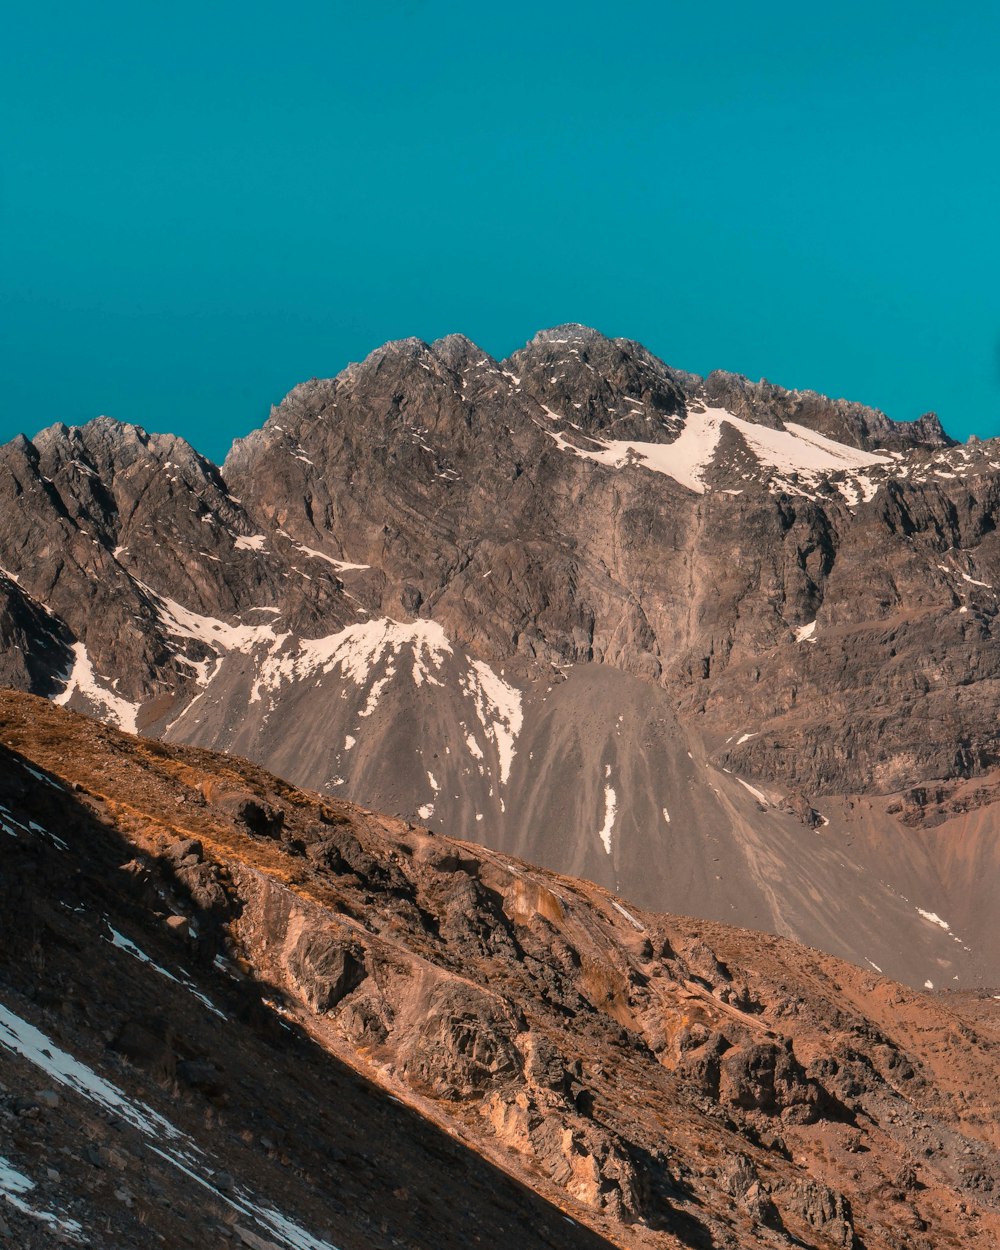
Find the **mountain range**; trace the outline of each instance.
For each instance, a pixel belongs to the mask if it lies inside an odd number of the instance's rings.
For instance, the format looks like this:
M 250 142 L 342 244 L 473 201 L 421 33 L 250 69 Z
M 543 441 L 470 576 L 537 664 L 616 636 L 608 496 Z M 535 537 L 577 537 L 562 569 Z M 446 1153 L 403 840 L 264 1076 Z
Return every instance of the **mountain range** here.
M 1000 865 L 995 823 L 1000 792 L 1000 651 L 994 643 L 1000 582 L 1000 447 L 991 441 L 956 445 L 932 415 L 900 424 L 865 406 L 718 372 L 703 378 L 669 367 L 638 344 L 567 325 L 542 333 L 501 363 L 461 336 L 390 343 L 332 379 L 303 382 L 216 467 L 181 439 L 99 418 L 80 428 L 56 425 L 0 448 L 0 681 L 152 739 L 224 751 L 266 766 L 292 783 L 587 880 L 643 907 L 782 935 L 918 988 L 965 988 L 1000 983 L 1000 934 L 994 920 Z

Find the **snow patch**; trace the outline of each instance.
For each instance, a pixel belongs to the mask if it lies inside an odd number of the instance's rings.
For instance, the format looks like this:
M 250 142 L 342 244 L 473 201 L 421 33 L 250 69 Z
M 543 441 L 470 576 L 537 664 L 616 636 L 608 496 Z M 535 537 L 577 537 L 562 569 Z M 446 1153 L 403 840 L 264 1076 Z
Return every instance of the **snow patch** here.
M 817 623 L 815 619 L 810 622 L 794 629 L 795 638 L 797 642 L 815 641 L 814 635 Z
M 472 660 L 461 684 L 474 701 L 478 718 L 488 737 L 492 739 L 498 754 L 500 784 L 506 784 L 509 778 L 517 741 L 523 722 L 520 691 L 506 682 L 483 661 Z
M 769 802 L 764 794 L 746 781 L 738 777 L 734 779 L 742 786 L 760 803 L 764 806 L 769 806 Z
M 0 804 L 0 829 L 16 839 L 23 834 L 38 834 L 48 839 L 59 849 L 65 851 L 70 849 L 65 841 L 38 823 L 29 819 L 26 823 L 17 818 L 6 805 Z
M 707 491 L 704 474 L 714 460 L 725 424 L 739 432 L 760 464 L 781 473 L 800 475 L 814 482 L 824 475 L 893 464 L 893 457 L 863 451 L 837 442 L 798 424 L 787 422 L 784 429 L 777 430 L 738 418 L 722 408 L 706 408 L 701 411 L 689 411 L 678 439 L 666 444 L 635 441 L 589 439 L 596 449 L 575 446 L 556 431 L 546 431 L 562 450 L 568 450 L 583 458 L 615 468 L 634 465 L 668 476 L 699 495 Z M 560 420 L 560 415 L 542 406 L 550 420 Z M 789 482 L 780 482 L 783 488 L 794 489 Z M 866 493 L 873 488 L 866 478 Z
M 249 550 L 260 551 L 266 546 L 266 536 L 262 534 L 247 536 L 238 535 L 234 537 L 234 547 L 238 550 Z
M 644 926 L 623 906 L 615 900 L 611 899 L 612 906 L 624 917 L 629 921 L 636 930 L 640 932 L 644 931 Z
M 29 1193 L 35 1188 L 35 1183 L 25 1175 L 17 1170 L 4 1156 L 0 1155 L 0 1194 L 8 1205 L 23 1214 L 38 1220 L 47 1226 L 51 1232 L 56 1233 L 75 1241 L 79 1239 L 82 1227 L 78 1221 L 36 1209 L 23 1199 L 22 1195 Z
M 599 832 L 599 836 L 609 857 L 612 852 L 612 834 L 617 812 L 617 799 L 616 790 L 609 784 L 605 784 L 604 791 L 605 812 L 603 826 Z
M 198 988 L 185 978 L 180 978 L 158 964 L 130 940 L 109 925 L 111 936 L 110 941 L 113 946 L 124 951 L 137 960 L 151 967 L 159 974 L 188 991 L 221 1020 L 228 1019 Z
M 250 697 L 250 703 L 258 701 L 263 690 L 275 692 L 282 684 L 304 680 L 320 673 L 330 673 L 337 669 L 358 687 L 366 686 L 373 670 L 385 660 L 386 674 L 372 685 L 363 715 L 370 715 L 377 704 L 382 690 L 396 673 L 395 661 L 404 647 L 412 646 L 414 654 L 413 673 L 415 684 L 419 685 L 443 664 L 445 656 L 452 654 L 452 648 L 441 626 L 435 622 L 426 620 L 404 623 L 382 618 L 351 625 L 335 634 L 315 639 L 298 640 L 291 649 L 279 655 L 271 654 L 265 659 Z
M 195 640 L 207 646 L 218 655 L 232 651 L 247 654 L 262 646 L 277 647 L 288 638 L 289 634 L 277 634 L 272 625 L 231 625 L 216 618 L 206 616 L 187 608 L 166 596 L 161 595 L 142 583 L 136 582 L 155 603 L 164 631 L 173 636 Z M 253 611 L 275 611 L 270 608 L 260 608 Z
M 290 1250 L 337 1250 L 332 1244 L 315 1237 L 278 1210 L 260 1203 L 251 1193 L 237 1185 L 227 1192 L 220 1191 L 203 1173 L 212 1174 L 209 1160 L 196 1145 L 171 1123 L 143 1102 L 129 1099 L 122 1090 L 61 1049 L 41 1031 L 0 1004 L 0 1045 L 31 1062 L 55 1081 L 123 1119 L 147 1138 L 148 1148 L 175 1168 L 213 1194 L 216 1199 L 255 1221 Z M 26 1179 L 16 1172 L 19 1185 Z
M 74 662 L 64 679 L 66 683 L 64 690 L 51 700 L 55 705 L 66 706 L 75 693 L 98 707 L 117 724 L 120 729 L 133 734 L 137 733 L 137 717 L 141 706 L 126 700 L 99 684 L 86 648 L 81 641 L 73 645 Z
M 297 550 L 311 558 L 321 560 L 331 565 L 337 572 L 360 571 L 370 569 L 370 565 L 338 560 L 320 551 L 290 540 Z

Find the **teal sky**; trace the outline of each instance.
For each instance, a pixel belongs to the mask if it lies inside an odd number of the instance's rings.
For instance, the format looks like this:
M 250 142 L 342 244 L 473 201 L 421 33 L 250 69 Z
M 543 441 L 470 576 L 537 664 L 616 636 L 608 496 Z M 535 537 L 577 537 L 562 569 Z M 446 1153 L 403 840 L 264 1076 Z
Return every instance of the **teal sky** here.
M 8 8 L 0 66 L 0 437 L 103 414 L 182 434 L 216 460 L 300 379 L 331 375 L 389 338 L 463 332 L 500 357 L 545 326 L 572 320 L 640 340 L 671 364 L 702 373 L 717 367 L 873 403 L 900 420 L 933 408 L 956 437 L 1000 435 L 1000 107 L 997 86 L 1000 10 L 984 4 L 876 3 L 512 3 L 491 6 L 415 0 L 359 11 L 342 2 L 62 3 L 38 0 Z

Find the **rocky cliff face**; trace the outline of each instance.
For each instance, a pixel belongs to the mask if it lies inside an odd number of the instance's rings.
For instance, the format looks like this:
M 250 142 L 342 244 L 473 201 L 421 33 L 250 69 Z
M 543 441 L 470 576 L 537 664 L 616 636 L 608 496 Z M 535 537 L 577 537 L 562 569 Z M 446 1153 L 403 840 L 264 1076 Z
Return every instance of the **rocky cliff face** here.
M 290 778 L 594 880 L 642 901 L 785 933 L 918 984 L 982 984 L 1000 975 L 1000 945 L 989 899 L 1000 875 L 1000 851 L 990 833 L 998 780 L 997 516 L 1000 455 L 992 442 L 955 447 L 932 416 L 901 425 L 864 406 L 717 373 L 702 379 L 672 369 L 636 344 L 572 325 L 544 332 L 502 363 L 460 336 L 389 344 L 335 378 L 301 384 L 217 470 L 180 441 L 101 419 L 75 431 L 58 426 L 8 445 L 0 457 L 0 551 L 4 679 L 150 735 L 234 751 L 271 765 Z
M 105 1247 L 236 1245 L 281 1250 L 469 1245 L 765 1248 L 785 1245 L 891 1250 L 994 1246 L 999 1233 L 998 1005 L 988 994 L 927 996 L 781 939 L 641 910 L 592 884 L 543 871 L 515 858 L 290 786 L 244 761 L 128 736 L 23 694 L 0 694 L 0 899 L 8 922 L 0 949 L 0 1193 L 0 1235 L 28 1248 L 61 1243 Z

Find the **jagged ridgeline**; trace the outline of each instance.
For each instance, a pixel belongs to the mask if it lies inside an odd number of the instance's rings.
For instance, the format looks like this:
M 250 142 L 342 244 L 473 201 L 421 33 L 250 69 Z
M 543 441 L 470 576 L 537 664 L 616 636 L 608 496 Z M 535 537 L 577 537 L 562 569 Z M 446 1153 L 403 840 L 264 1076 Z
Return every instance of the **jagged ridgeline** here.
M 1000 863 L 995 833 L 1000 655 L 994 637 L 1000 569 L 996 532 L 1000 453 L 992 442 L 955 446 L 932 416 L 899 424 L 864 406 L 716 372 L 703 379 L 672 369 L 636 343 L 570 325 L 545 332 L 501 364 L 463 337 L 391 343 L 334 378 L 299 385 L 218 469 L 179 439 L 99 419 L 77 430 L 58 425 L 7 445 L 0 457 L 3 680 L 142 734 L 240 753 L 298 782 L 587 878 L 649 905 L 784 933 L 916 985 L 959 986 L 1000 981 L 1000 932 L 992 920 Z

